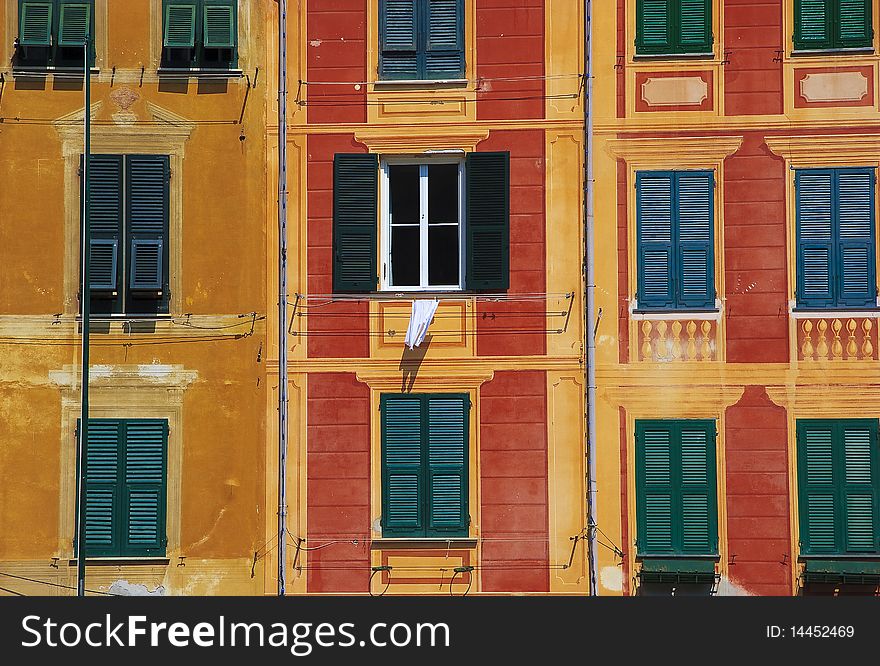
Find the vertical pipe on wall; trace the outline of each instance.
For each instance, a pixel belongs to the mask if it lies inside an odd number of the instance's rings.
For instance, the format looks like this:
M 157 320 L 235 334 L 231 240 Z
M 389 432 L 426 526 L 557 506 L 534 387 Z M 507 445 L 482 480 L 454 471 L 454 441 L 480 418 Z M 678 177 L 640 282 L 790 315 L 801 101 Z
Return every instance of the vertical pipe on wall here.
M 585 33 L 584 56 L 584 88 L 586 97 L 584 105 L 585 158 L 584 171 L 584 206 L 585 210 L 584 265 L 586 296 L 585 337 L 587 373 L 586 392 L 586 456 L 587 468 L 586 473 L 588 525 L 589 590 L 591 596 L 597 596 L 597 533 L 596 488 L 596 412 L 595 407 L 596 385 L 595 358 L 595 330 L 596 325 L 595 291 L 594 238 L 593 165 L 593 122 L 592 31 L 591 0 L 584 0 Z
M 278 42 L 278 158 L 279 162 L 278 177 L 278 272 L 279 286 L 278 309 L 278 366 L 279 370 L 278 391 L 278 426 L 279 430 L 278 449 L 278 596 L 284 596 L 286 592 L 286 551 L 287 501 L 286 497 L 288 433 L 288 371 L 287 348 L 287 149 L 287 0 L 278 0 Z
M 90 35 L 86 35 L 84 46 L 84 152 L 82 164 L 81 208 L 81 278 L 80 301 L 82 326 L 81 375 L 81 404 L 77 459 L 76 537 L 77 577 L 77 596 L 84 596 L 86 567 L 85 558 L 85 517 L 84 513 L 85 495 L 85 453 L 88 441 L 89 423 L 89 356 L 90 334 L 90 225 L 89 221 L 90 209 L 89 201 L 90 197 L 89 175 L 90 163 L 90 108 L 91 104 L 90 73 Z

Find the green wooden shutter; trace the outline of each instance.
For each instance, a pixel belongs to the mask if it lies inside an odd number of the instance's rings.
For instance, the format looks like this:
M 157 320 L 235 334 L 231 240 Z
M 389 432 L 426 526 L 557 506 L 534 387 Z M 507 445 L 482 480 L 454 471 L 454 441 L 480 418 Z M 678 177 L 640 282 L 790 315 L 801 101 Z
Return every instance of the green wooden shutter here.
M 875 225 L 875 172 L 873 168 L 861 169 L 847 169 L 836 169 L 836 188 L 835 209 L 839 243 L 837 250 L 837 304 L 842 306 L 867 307 L 876 305 L 877 297 L 874 229 Z
M 465 74 L 463 22 L 463 0 L 427 0 L 427 19 L 425 58 L 425 79 L 444 79 L 463 78 Z
M 838 0 L 836 22 L 835 45 L 841 48 L 850 48 L 869 47 L 873 45 L 872 5 L 871 0 Z
M 676 254 L 673 241 L 674 191 L 674 172 L 637 172 L 636 178 L 637 256 L 638 308 L 672 308 L 675 304 L 674 276 L 676 272 Z
M 336 154 L 334 158 L 333 233 L 333 287 L 335 292 L 364 292 L 376 290 L 378 277 L 377 264 L 378 195 L 378 157 L 374 154 Z
M 833 206 L 834 194 L 834 174 L 832 170 L 811 170 L 797 170 L 795 179 L 796 193 L 797 292 L 797 303 L 799 307 L 828 307 L 834 303 L 833 272 L 835 267 Z
M 427 395 L 427 500 L 428 536 L 468 536 L 468 429 L 469 399 L 467 395 Z
M 636 54 L 655 54 L 672 53 L 673 45 L 670 4 L 676 0 L 637 0 L 636 11 Z
M 171 48 L 194 48 L 195 44 L 196 22 L 196 4 L 168 4 L 165 9 L 165 15 L 164 46 Z
M 805 555 L 834 553 L 837 549 L 839 525 L 836 507 L 837 483 L 834 468 L 834 424 L 830 422 L 813 421 L 809 422 L 798 421 L 798 460 L 800 531 L 801 553 Z
M 678 26 L 679 30 L 677 51 L 683 53 L 711 53 L 713 44 L 711 11 L 712 5 L 712 0 L 678 0 Z
M 678 424 L 678 437 L 680 469 L 680 529 L 679 553 L 697 555 L 714 554 L 718 553 L 715 442 L 716 437 L 714 421 L 683 421 Z
M 52 45 L 53 2 L 25 2 L 20 5 L 19 38 L 19 43 L 24 46 L 48 47 Z
M 203 9 L 203 44 L 205 48 L 219 48 L 228 49 L 235 48 L 237 31 L 235 3 L 207 3 Z
M 423 440 L 425 429 L 422 402 L 419 396 L 407 395 L 382 395 L 380 401 L 382 440 L 382 518 L 383 536 L 405 536 L 412 537 L 425 536 L 426 523 L 423 509 L 425 490 L 425 480 L 423 460 Z
M 877 451 L 878 447 L 877 428 L 877 421 L 861 421 L 840 423 L 842 452 L 843 505 L 845 537 L 844 547 L 848 554 L 880 552 L 880 520 L 878 520 L 878 491 L 877 487 L 878 471 Z
M 638 554 L 669 554 L 674 552 L 674 513 L 675 495 L 673 473 L 673 429 L 670 423 L 637 421 L 636 427 L 637 539 Z
M 123 157 L 116 155 L 92 155 L 90 161 L 89 177 L 90 187 L 90 216 L 91 248 L 90 285 L 93 296 L 102 296 L 113 297 L 113 293 L 119 289 L 119 278 L 121 266 L 119 259 L 120 240 L 123 228 Z
M 122 463 L 120 454 L 121 430 L 121 423 L 115 420 L 97 419 L 90 419 L 84 460 L 85 464 L 84 485 L 85 555 L 89 557 L 119 555 L 121 546 L 120 518 L 122 511 L 121 505 L 122 499 L 119 491 L 120 471 Z
M 714 172 L 680 172 L 676 174 L 676 179 L 677 255 L 677 300 L 679 305 L 688 308 L 712 308 L 715 304 L 714 269 Z
M 827 49 L 833 47 L 833 9 L 832 4 L 836 0 L 794 0 L 794 34 L 793 38 L 795 50 Z
M 166 420 L 129 420 L 124 423 L 124 472 L 123 549 L 126 555 L 149 556 L 164 556 L 166 543 L 165 521 L 166 509 L 166 483 L 168 427 Z
M 510 287 L 510 152 L 468 153 L 466 160 L 466 288 L 470 290 L 505 290 Z
M 167 228 L 168 224 L 170 167 L 168 155 L 133 155 L 127 157 L 126 164 L 129 259 L 129 288 L 152 298 L 161 298 L 167 291 Z
M 419 78 L 418 36 L 418 21 L 416 0 L 380 0 L 380 36 L 379 75 L 381 79 L 402 80 Z
M 91 19 L 91 5 L 87 3 L 63 3 L 60 7 L 59 36 L 59 45 L 65 47 L 75 47 L 82 48 L 86 38 L 90 33 Z

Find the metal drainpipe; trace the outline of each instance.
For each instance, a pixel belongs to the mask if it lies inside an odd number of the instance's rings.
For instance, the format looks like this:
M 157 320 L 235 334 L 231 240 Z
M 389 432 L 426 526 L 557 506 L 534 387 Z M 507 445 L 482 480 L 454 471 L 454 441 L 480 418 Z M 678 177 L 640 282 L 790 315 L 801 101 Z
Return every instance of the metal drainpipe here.
M 278 217 L 279 249 L 278 275 L 279 281 L 278 312 L 278 343 L 279 361 L 278 410 L 279 441 L 278 455 L 278 596 L 286 596 L 286 545 L 287 501 L 286 495 L 287 477 L 288 421 L 287 300 L 287 91 L 287 0 L 278 0 L 279 16 L 279 73 L 278 122 Z
M 595 360 L 595 282 L 594 249 L 593 154 L 593 120 L 592 33 L 591 0 L 584 0 L 585 21 L 584 68 L 586 101 L 584 105 L 585 123 L 584 207 L 585 211 L 584 264 L 586 295 L 585 329 L 587 374 L 587 384 L 585 393 L 587 430 L 586 445 L 586 482 L 587 488 L 589 583 L 590 596 L 598 596 L 597 583 L 597 555 L 596 466 L 596 416 L 595 407 L 596 385 Z

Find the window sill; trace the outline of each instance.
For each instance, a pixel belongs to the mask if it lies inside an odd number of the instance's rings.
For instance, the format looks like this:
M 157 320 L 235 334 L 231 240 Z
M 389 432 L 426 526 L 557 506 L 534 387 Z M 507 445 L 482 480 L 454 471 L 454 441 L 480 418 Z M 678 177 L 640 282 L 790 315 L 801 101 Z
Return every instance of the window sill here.
M 476 548 L 478 540 L 474 538 L 459 537 L 445 538 L 429 537 L 431 538 L 380 538 L 372 539 L 371 544 L 371 549 L 376 550 L 405 549 L 434 549 L 438 548 L 451 549 L 472 549 Z
M 720 320 L 721 316 L 721 309 L 689 310 L 655 310 L 637 309 L 630 312 L 630 318 L 636 321 L 647 320 L 656 321 L 660 320 L 675 321 L 685 319 L 700 321 L 713 321 Z
M 657 60 L 714 60 L 716 56 L 714 52 L 707 52 L 703 53 L 672 53 L 650 54 L 633 54 L 633 62 Z
M 53 66 L 39 67 L 29 67 L 13 66 L 11 70 L 13 77 L 23 77 L 46 78 L 53 76 L 60 78 L 82 78 L 84 69 L 75 67 L 57 67 Z M 88 70 L 91 75 L 99 75 L 101 70 L 97 67 L 93 67 Z
M 224 69 L 220 68 L 216 69 L 192 68 L 158 68 L 157 73 L 160 78 L 170 79 L 174 78 L 181 79 L 197 78 L 200 79 L 220 79 L 241 78 L 245 75 L 242 69 Z
M 170 564 L 170 558 L 166 557 L 134 557 L 86 557 L 86 566 L 136 566 L 140 565 L 147 566 L 166 566 Z M 72 567 L 77 566 L 77 559 L 70 559 L 67 564 Z
M 804 49 L 791 51 L 790 56 L 794 58 L 816 56 L 830 56 L 839 55 L 843 56 L 850 55 L 872 55 L 876 50 L 872 47 L 841 48 L 819 49 Z
M 459 79 L 435 79 L 437 80 L 425 79 L 378 80 L 371 83 L 376 91 L 385 88 L 414 87 L 420 88 L 427 87 L 466 87 L 469 83 L 468 79 L 461 78 Z
M 790 312 L 792 318 L 797 319 L 836 318 L 876 318 L 880 317 L 880 311 L 875 307 L 862 309 L 855 308 L 841 309 L 832 309 L 834 308 L 822 309 L 792 308 Z

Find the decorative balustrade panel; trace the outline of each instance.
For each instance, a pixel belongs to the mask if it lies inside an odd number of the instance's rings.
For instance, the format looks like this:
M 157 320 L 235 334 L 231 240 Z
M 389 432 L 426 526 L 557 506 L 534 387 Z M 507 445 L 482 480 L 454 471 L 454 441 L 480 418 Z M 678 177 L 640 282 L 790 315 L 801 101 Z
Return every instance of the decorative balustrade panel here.
M 714 321 L 681 319 L 683 320 L 660 320 L 656 321 L 646 320 L 635 322 L 638 333 L 639 347 L 639 360 L 645 362 L 713 361 L 718 360 L 718 322 Z
M 869 361 L 878 359 L 877 320 L 873 317 L 837 317 L 817 318 L 796 320 L 798 361 Z

